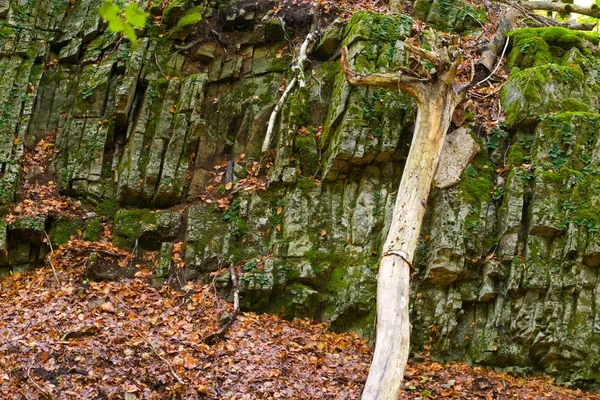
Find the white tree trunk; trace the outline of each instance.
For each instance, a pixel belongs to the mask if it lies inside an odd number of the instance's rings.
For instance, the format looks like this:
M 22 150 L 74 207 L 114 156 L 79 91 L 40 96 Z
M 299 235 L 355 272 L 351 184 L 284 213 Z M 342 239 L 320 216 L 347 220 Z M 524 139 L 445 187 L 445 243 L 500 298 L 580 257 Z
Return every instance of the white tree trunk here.
M 449 127 L 453 111 L 462 95 L 454 90 L 453 86 L 438 80 L 426 98 L 419 102 L 416 124 L 411 146 L 398 191 L 391 224 L 383 250 L 378 272 L 376 345 L 372 362 L 362 399 L 396 400 L 402 380 L 409 352 L 410 338 L 409 303 L 410 266 L 417 246 L 426 205 L 432 183 L 440 156 L 444 136 Z

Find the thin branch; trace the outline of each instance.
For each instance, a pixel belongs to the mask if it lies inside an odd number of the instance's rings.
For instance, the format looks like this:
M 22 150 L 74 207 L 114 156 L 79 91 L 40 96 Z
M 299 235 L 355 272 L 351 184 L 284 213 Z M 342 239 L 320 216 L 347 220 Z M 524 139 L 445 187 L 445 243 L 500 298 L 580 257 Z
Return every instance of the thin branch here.
M 322 95 L 322 88 L 323 84 L 315 75 L 314 70 L 312 70 L 312 74 L 311 77 L 315 80 L 316 80 L 319 85 L 319 92 L 318 90 L 319 97 L 319 101 L 322 102 L 323 102 Z
M 164 78 L 168 79 L 167 76 L 162 69 L 160 65 L 158 60 L 157 55 L 158 54 L 154 53 L 155 62 L 160 72 L 163 76 Z
M 505 45 L 499 58 L 494 69 L 491 72 L 486 78 L 476 83 L 474 86 L 478 86 L 483 83 L 490 79 L 496 72 L 502 63 L 503 59 L 509 43 L 511 37 L 507 37 L 506 40 Z
M 277 103 L 270 116 L 265 137 L 263 141 L 262 150 L 263 154 L 267 152 L 269 148 L 275 124 L 277 117 L 287 98 L 295 86 L 298 80 L 295 76 L 290 82 L 283 93 L 281 97 Z
M 29 379 L 33 384 L 35 388 L 39 391 L 42 396 L 42 397 L 50 399 L 53 397 L 41 387 L 33 378 L 30 373 L 31 367 L 26 370 L 23 367 L 23 369 L 26 373 L 26 374 Z
M 342 48 L 341 57 L 342 68 L 346 78 L 351 85 L 358 86 L 374 86 L 391 89 L 399 90 L 412 96 L 418 103 L 422 103 L 425 99 L 429 91 L 429 85 L 419 78 L 405 75 L 400 73 L 396 74 L 388 73 L 374 73 L 363 75 L 358 74 L 350 69 L 348 58 L 348 49 L 346 47 Z
M 292 71 L 295 72 L 298 79 L 299 85 L 302 88 L 306 86 L 305 78 L 304 73 L 304 69 L 307 58 L 307 54 L 309 45 L 314 41 L 316 36 L 314 32 L 310 32 L 306 37 L 300 48 L 299 55 L 296 63 L 292 67 Z
M 239 302 L 239 287 L 237 273 L 233 265 L 229 267 L 234 293 L 234 308 L 231 316 L 227 322 L 216 332 L 210 334 L 206 336 L 203 340 L 204 342 L 209 344 L 213 343 L 216 339 L 222 337 L 231 326 L 236 319 L 240 309 Z
M 193 41 L 186 45 L 181 46 L 179 45 L 174 45 L 174 46 L 176 50 L 174 53 L 175 54 L 179 52 L 188 50 L 194 47 L 198 44 L 202 43 L 205 39 L 204 38 L 200 38 L 200 39 Z
M 186 382 L 178 376 L 174 369 L 168 360 L 162 356 L 158 353 L 156 348 L 155 347 L 142 333 L 135 329 L 134 330 L 152 349 L 155 355 L 165 363 L 169 368 L 171 373 L 178 382 L 183 385 L 186 385 Z
M 61 283 L 58 277 L 56 270 L 52 261 L 52 255 L 54 250 L 49 237 L 46 231 L 44 229 L 44 234 L 46 238 L 48 244 L 50 248 L 50 252 L 47 257 L 49 263 L 51 267 L 58 286 L 61 286 Z

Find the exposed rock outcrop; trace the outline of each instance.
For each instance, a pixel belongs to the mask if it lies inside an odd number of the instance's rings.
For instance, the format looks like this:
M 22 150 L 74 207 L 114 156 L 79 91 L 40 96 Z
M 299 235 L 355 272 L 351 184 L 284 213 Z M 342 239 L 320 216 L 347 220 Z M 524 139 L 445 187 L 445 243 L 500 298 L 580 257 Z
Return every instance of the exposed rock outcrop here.
M 22 156 L 48 133 L 56 137 L 56 149 L 50 169 L 62 194 L 77 198 L 112 222 L 115 244 L 138 251 L 159 251 L 158 283 L 169 278 L 175 243 L 182 241 L 185 279 L 205 279 L 226 263 L 241 265 L 242 305 L 247 309 L 277 312 L 289 318 L 304 316 L 328 321 L 335 330 L 354 330 L 370 338 L 373 333 L 376 268 L 412 131 L 414 103 L 400 92 L 349 87 L 335 59 L 339 45 L 347 46 L 356 71 L 395 69 L 408 63 L 400 40 L 411 33 L 412 18 L 360 12 L 348 23 L 333 23 L 312 50 L 306 93 L 292 92 L 281 113 L 270 158 L 261 161 L 261 146 L 270 114 L 281 95 L 293 56 L 285 26 L 266 6 L 220 11 L 214 5 L 174 0 L 164 10 L 155 4 L 150 12 L 163 20 L 163 26 L 150 25 L 134 45 L 106 31 L 98 15 L 99 0 L 83 0 L 70 7 L 68 1 L 33 1 L 24 7 L 16 0 L 0 2 L 0 106 L 0 208 L 5 212 L 19 197 L 19 184 L 36 177 L 22 174 Z M 509 60 L 511 76 L 502 93 L 508 120 L 488 137 L 478 138 L 468 121 L 461 132 L 473 148 L 481 148 L 454 185 L 434 190 L 430 200 L 413 290 L 414 349 L 430 344 L 433 358 L 460 359 L 522 371 L 544 370 L 568 381 L 598 385 L 598 271 L 600 265 L 599 160 L 598 54 L 587 36 L 550 28 L 515 32 Z M 99 237 L 100 221 L 93 213 L 84 224 L 40 216 L 25 217 L 0 225 L 0 275 L 40 266 L 48 249 L 43 243 L 44 231 L 56 246 L 78 231 L 89 240 Z M 451 10 L 451 18 L 442 18 L 447 1 L 416 1 L 414 15 L 459 31 L 477 28 L 484 11 L 470 6 Z M 233 192 L 229 205 L 219 208 L 219 199 Z M 198 43 L 185 51 L 179 47 L 185 39 Z M 224 290 L 226 279 L 216 285 Z

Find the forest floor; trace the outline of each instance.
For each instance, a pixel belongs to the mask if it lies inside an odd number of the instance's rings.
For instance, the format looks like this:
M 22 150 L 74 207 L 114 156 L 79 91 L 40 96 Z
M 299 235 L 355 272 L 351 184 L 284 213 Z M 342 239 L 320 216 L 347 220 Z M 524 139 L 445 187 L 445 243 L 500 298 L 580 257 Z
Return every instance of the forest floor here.
M 358 399 L 367 374 L 371 351 L 367 343 L 356 335 L 329 332 L 326 325 L 300 320 L 290 322 L 273 315 L 240 314 L 223 339 L 211 345 L 205 344 L 202 339 L 219 328 L 225 312 L 231 312 L 231 305 L 216 295 L 214 286 L 189 283 L 179 292 L 165 285 L 157 289 L 151 285 L 152 272 L 143 265 L 135 266 L 134 277 L 117 282 L 109 281 L 93 282 L 85 279 L 86 242 L 74 241 L 54 251 L 52 266 L 0 279 L 0 399 L 216 399 L 220 398 L 243 399 L 267 398 L 298 399 Z M 400 399 L 600 399 L 600 395 L 560 387 L 547 378 L 517 378 L 458 363 L 443 365 L 429 361 L 408 366 Z M 95 245 L 100 254 L 119 253 L 117 249 Z

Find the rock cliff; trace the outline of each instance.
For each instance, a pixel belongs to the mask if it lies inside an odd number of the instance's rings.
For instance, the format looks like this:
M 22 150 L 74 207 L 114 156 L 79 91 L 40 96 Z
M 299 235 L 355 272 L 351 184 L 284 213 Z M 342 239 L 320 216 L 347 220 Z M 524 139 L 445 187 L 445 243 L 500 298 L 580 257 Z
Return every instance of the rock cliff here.
M 157 281 L 213 280 L 211 273 L 232 263 L 242 268 L 242 305 L 247 309 L 329 321 L 334 330 L 352 330 L 371 338 L 373 334 L 376 268 L 412 132 L 414 103 L 400 92 L 350 87 L 339 70 L 339 46 L 346 45 L 357 71 L 394 69 L 409 62 L 400 41 L 411 33 L 412 17 L 359 12 L 348 22 L 323 20 L 322 34 L 310 54 L 307 88 L 294 91 L 280 113 L 270 154 L 260 154 L 267 123 L 287 81 L 294 52 L 289 42 L 307 33 L 308 21 L 301 12 L 275 16 L 272 3 L 202 3 L 185 0 L 146 4 L 153 18 L 134 45 L 107 31 L 97 12 L 102 1 L 0 0 L 0 166 L 0 204 L 4 214 L 15 214 L 13 203 L 21 202 L 27 186 L 51 179 L 61 194 L 79 200 L 89 212 L 81 217 L 22 214 L 0 225 L 0 275 L 38 267 L 49 250 L 43 240 L 46 231 L 55 247 L 74 235 L 97 241 L 102 223 L 111 222 L 116 246 L 158 254 Z M 600 169 L 599 61 L 594 37 L 557 28 L 519 30 L 512 33 L 508 65 L 510 77 L 501 94 L 507 120 L 488 135 L 479 133 L 469 118 L 463 128 L 482 148 L 453 187 L 433 190 L 413 284 L 413 350 L 430 349 L 432 356 L 444 360 L 461 359 L 520 372 L 544 371 L 572 383 L 599 385 L 600 341 L 598 267 L 600 263 Z M 413 16 L 443 28 L 461 32 L 477 28 L 485 19 L 485 10 L 441 0 L 415 1 Z M 24 159 L 43 143 L 54 143 L 52 159 L 45 168 L 24 168 Z M 223 273 L 214 283 L 226 294 L 228 277 Z

